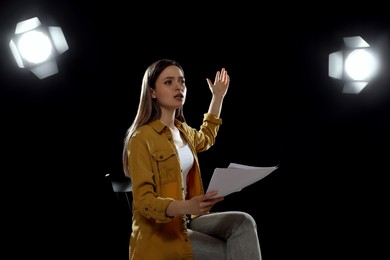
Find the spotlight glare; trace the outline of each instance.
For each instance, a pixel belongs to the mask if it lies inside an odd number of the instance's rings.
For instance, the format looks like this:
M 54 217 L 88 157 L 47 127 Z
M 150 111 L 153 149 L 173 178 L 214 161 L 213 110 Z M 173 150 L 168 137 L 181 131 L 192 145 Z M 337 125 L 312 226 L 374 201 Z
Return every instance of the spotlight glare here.
M 60 27 L 52 27 L 42 26 L 38 18 L 35 17 L 21 22 L 16 25 L 15 36 L 10 41 L 9 45 L 17 64 L 21 68 L 29 68 L 38 78 L 42 79 L 57 73 L 59 71 L 55 60 L 57 56 L 68 50 L 69 48 L 63 33 Z
M 346 49 L 329 54 L 329 68 L 328 75 L 330 77 L 345 81 L 343 88 L 343 93 L 352 93 L 356 94 L 361 92 L 361 91 L 377 73 L 379 70 L 379 62 L 377 58 L 369 44 L 359 36 L 352 37 L 343 37 Z
M 20 52 L 22 57 L 28 61 L 35 64 L 40 63 L 46 60 L 50 55 L 52 50 L 52 46 L 50 41 L 48 37 L 41 32 L 33 31 L 29 31 L 22 35 L 20 39 L 18 44 L 18 48 Z
M 372 77 L 377 69 L 377 64 L 376 60 L 371 53 L 370 53 L 363 49 L 359 49 L 352 52 L 347 58 L 345 63 L 345 67 L 346 71 L 350 77 L 354 80 L 365 80 L 370 77 Z

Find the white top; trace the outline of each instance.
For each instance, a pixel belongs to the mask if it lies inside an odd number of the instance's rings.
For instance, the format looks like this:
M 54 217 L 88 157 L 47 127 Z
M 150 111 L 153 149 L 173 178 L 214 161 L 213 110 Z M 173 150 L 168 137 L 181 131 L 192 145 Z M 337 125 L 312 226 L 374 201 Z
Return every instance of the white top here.
M 183 183 L 184 191 L 185 197 L 187 193 L 186 186 L 186 177 L 194 162 L 194 158 L 192 153 L 188 145 L 182 137 L 178 128 L 174 127 L 175 128 L 170 128 L 170 129 L 172 133 L 175 145 L 178 151 L 183 177 Z
M 169 128 L 172 134 L 175 145 L 177 148 L 181 148 L 182 147 L 186 144 L 181 136 L 179 129 L 176 127 L 172 128 Z
M 192 153 L 190 149 L 188 144 L 184 144 L 186 145 L 178 149 L 178 150 L 181 166 L 183 177 L 183 184 L 185 195 L 187 194 L 186 185 L 186 178 L 188 173 L 192 166 L 194 162 L 194 158 Z

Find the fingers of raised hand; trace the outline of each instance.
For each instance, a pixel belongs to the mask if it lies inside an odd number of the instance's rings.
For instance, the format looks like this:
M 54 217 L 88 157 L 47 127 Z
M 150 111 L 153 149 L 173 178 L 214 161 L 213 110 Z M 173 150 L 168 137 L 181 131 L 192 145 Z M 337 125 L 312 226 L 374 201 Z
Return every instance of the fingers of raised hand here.
M 227 84 L 229 81 L 229 76 L 225 68 L 222 68 L 221 71 L 217 71 L 215 80 L 215 84 L 220 83 Z

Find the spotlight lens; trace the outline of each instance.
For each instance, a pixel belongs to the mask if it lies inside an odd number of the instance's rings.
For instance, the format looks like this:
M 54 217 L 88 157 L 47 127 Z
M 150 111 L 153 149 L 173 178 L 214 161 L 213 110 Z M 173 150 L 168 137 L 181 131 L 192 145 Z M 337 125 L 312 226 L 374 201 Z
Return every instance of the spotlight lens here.
M 345 67 L 346 71 L 350 77 L 354 80 L 365 80 L 368 78 L 373 76 L 377 69 L 377 62 L 375 58 L 372 54 L 365 50 L 361 49 L 362 50 L 356 50 L 351 53 L 348 57 L 346 61 Z
M 50 55 L 52 50 L 52 46 L 48 37 L 41 32 L 34 31 L 30 31 L 22 35 L 18 44 L 19 49 L 22 57 L 30 62 L 35 64 L 40 63 L 46 60 Z

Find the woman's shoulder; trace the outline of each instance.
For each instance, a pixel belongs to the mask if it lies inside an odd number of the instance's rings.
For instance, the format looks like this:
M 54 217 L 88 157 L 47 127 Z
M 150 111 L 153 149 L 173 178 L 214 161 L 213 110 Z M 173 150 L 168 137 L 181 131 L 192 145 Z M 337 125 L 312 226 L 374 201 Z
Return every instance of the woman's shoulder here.
M 166 126 L 159 120 L 157 120 L 143 125 L 138 128 L 134 133 L 133 136 L 140 135 L 148 135 L 154 133 L 159 133 L 165 130 Z
M 134 132 L 133 136 L 136 136 L 148 134 L 153 131 L 153 129 L 150 125 L 146 124 L 141 126 Z

